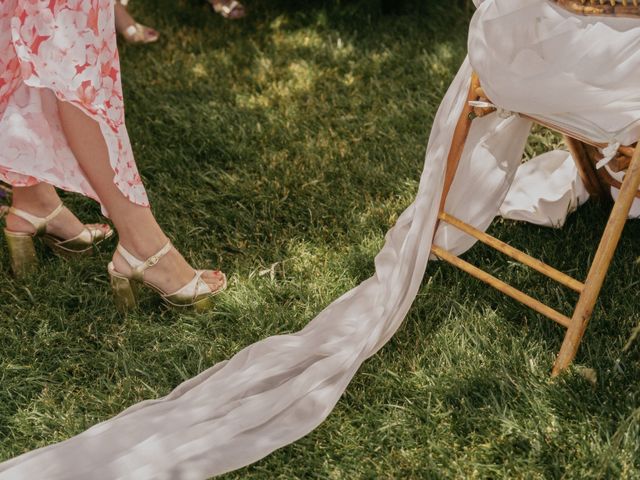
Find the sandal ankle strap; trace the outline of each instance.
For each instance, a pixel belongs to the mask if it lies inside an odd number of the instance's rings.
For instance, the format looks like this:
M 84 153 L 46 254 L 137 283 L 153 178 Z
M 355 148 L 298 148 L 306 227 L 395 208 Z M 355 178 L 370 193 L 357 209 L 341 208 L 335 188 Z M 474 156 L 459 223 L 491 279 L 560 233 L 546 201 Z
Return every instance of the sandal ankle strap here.
M 144 271 L 155 265 L 171 250 L 172 246 L 171 241 L 168 241 L 160 250 L 145 260 L 141 261 L 129 252 L 119 243 L 117 247 L 117 250 L 132 270 L 131 279 L 142 282 L 144 279 Z
M 8 213 L 16 216 L 30 223 L 35 228 L 35 235 L 42 235 L 46 232 L 46 228 L 49 222 L 55 218 L 64 208 L 64 204 L 60 203 L 54 210 L 45 217 L 38 217 L 22 210 L 12 207 L 8 208 Z
M 130 38 L 135 40 L 138 35 L 139 35 L 140 31 L 137 24 L 134 23 L 125 28 L 124 33 L 124 35 Z

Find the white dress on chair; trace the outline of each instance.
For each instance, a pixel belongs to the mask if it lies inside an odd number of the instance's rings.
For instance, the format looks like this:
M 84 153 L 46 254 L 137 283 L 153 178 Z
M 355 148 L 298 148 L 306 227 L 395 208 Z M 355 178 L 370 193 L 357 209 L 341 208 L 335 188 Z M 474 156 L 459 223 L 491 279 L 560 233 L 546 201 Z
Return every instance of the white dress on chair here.
M 400 216 L 395 226 L 388 232 L 384 247 L 375 259 L 376 274 L 329 305 L 300 332 L 268 338 L 247 347 L 234 356 L 180 385 L 165 398 L 143 402 L 69 440 L 27 453 L 0 465 L 0 479 L 202 479 L 245 466 L 309 433 L 329 414 L 362 363 L 381 348 L 399 328 L 416 295 L 424 275 L 435 230 L 447 156 L 451 145 L 453 130 L 464 106 L 472 68 L 465 60 L 438 110 L 427 148 L 425 165 L 416 199 Z M 478 70 L 493 101 L 503 109 L 531 113 L 595 134 L 621 141 L 634 141 L 634 124 L 640 117 L 637 81 L 640 70 L 640 25 L 617 20 L 570 17 L 543 0 L 488 0 L 478 11 L 471 26 L 470 49 L 473 67 Z M 486 229 L 502 205 L 519 166 L 530 125 L 529 121 L 502 111 L 474 121 L 457 176 L 447 202 L 447 211 L 481 229 Z M 443 226 L 436 234 L 438 244 L 460 254 L 473 244 L 472 238 Z M 581 55 L 583 62 L 568 62 Z
M 551 2 L 536 0 L 521 0 L 509 2 L 499 1 L 482 3 L 472 21 L 469 36 L 469 52 L 471 63 L 481 79 L 487 95 L 503 109 L 525 113 L 600 143 L 612 145 L 628 145 L 640 140 L 639 89 L 640 40 L 638 36 L 639 19 L 574 16 Z M 510 192 L 500 212 L 505 217 L 550 226 L 562 226 L 567 214 L 589 198 L 573 161 L 567 152 L 556 151 L 529 162 L 520 168 Z M 636 200 L 630 214 L 632 218 L 640 216 L 640 201 Z M 614 172 L 604 165 L 611 175 L 621 182 L 623 174 Z M 612 187 L 612 194 L 616 198 L 618 190 Z

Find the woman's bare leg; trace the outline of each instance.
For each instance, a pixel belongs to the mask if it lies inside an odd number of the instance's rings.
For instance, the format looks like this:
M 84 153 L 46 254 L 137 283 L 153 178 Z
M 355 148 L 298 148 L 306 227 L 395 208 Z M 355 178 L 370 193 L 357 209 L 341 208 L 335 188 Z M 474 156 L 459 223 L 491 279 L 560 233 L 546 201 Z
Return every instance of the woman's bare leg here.
M 131 15 L 125 7 L 117 0 L 114 5 L 114 13 L 116 30 L 120 33 L 124 32 L 126 28 L 135 23 L 135 21 Z
M 150 209 L 130 202 L 113 183 L 114 173 L 110 164 L 106 145 L 98 124 L 76 107 L 66 102 L 58 101 L 61 123 L 69 145 L 90 183 L 108 212 L 118 233 L 120 241 L 124 248 L 140 259 L 145 259 L 159 251 L 168 240 L 155 219 Z M 177 250 L 173 250 L 155 266 L 144 273 L 146 278 L 168 292 L 172 292 L 184 285 L 194 277 L 194 271 Z M 214 290 L 222 285 L 222 277 L 212 272 L 208 272 L 202 277 Z M 116 251 L 114 258 L 115 269 L 126 275 L 130 270 L 127 264 Z

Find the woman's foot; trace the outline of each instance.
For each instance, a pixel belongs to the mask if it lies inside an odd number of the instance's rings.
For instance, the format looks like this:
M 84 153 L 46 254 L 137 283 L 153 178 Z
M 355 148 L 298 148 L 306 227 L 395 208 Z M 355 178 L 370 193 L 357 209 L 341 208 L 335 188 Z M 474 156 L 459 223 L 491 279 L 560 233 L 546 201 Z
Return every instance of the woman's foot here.
M 45 218 L 57 209 L 63 203 L 54 188 L 47 184 L 39 184 L 32 187 L 13 188 L 13 207 L 36 217 Z M 65 208 L 47 223 L 46 233 L 61 240 L 70 239 L 76 237 L 86 228 L 101 230 L 106 236 L 112 229 L 106 224 L 94 224 L 84 225 L 69 209 Z M 35 228 L 30 222 L 9 212 L 6 218 L 6 229 L 12 232 L 32 234 L 36 233 Z
M 152 28 L 138 23 L 129 13 L 124 5 L 117 1 L 115 3 L 115 22 L 117 31 L 128 43 L 137 44 L 144 44 L 156 42 L 159 38 L 159 32 Z
M 171 248 L 158 262 L 144 271 L 144 280 L 166 294 L 170 294 L 180 289 L 193 280 L 196 272 L 175 248 Z M 150 243 L 145 248 L 136 248 L 131 245 L 123 245 L 126 250 L 139 260 L 144 261 L 161 250 L 168 241 L 166 237 Z M 226 276 L 218 270 L 205 270 L 201 277 L 212 292 L 218 292 L 226 286 Z M 129 263 L 117 249 L 113 256 L 113 266 L 118 273 L 126 277 L 131 277 L 132 269 Z
M 131 202 L 113 182 L 114 172 L 110 164 L 108 152 L 105 146 L 99 124 L 90 118 L 76 107 L 60 100 L 58 106 L 63 127 L 68 143 L 103 205 L 108 211 L 119 237 L 120 244 L 133 256 L 144 261 L 161 250 L 168 241 L 149 207 Z M 195 276 L 194 270 L 174 248 L 167 255 L 145 273 L 146 280 L 153 283 L 160 290 L 171 293 L 189 283 Z M 123 277 L 123 285 L 131 273 L 131 268 L 117 251 L 113 257 L 114 273 Z M 222 274 L 211 271 L 203 273 L 203 279 L 212 291 L 219 291 L 224 282 L 224 278 Z
M 244 18 L 246 15 L 246 10 L 243 4 L 242 4 L 236 0 L 208 0 L 211 5 L 216 13 L 218 13 L 225 18 L 234 20 Z
M 125 201 L 123 205 L 125 209 L 118 219 L 116 226 L 119 236 L 120 245 L 138 260 L 143 261 L 158 253 L 169 241 L 154 217 L 149 208 L 138 206 Z M 171 248 L 157 263 L 146 270 L 144 274 L 144 279 L 166 293 L 174 292 L 190 282 L 195 276 L 195 271 L 184 258 L 175 248 Z M 218 291 L 225 285 L 226 277 L 220 271 L 208 270 L 203 273 L 202 278 L 213 292 Z M 129 277 L 132 270 L 129 263 L 117 249 L 113 256 L 113 265 L 117 273 Z

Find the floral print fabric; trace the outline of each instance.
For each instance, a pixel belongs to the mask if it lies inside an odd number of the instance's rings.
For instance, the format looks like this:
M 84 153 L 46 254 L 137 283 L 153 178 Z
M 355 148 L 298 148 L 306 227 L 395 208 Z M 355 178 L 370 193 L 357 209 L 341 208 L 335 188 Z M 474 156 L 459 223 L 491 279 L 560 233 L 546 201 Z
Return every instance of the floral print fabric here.
M 98 122 L 106 144 L 114 174 L 114 182 L 126 197 L 137 204 L 148 205 L 147 197 L 136 167 L 125 125 L 119 61 L 115 33 L 112 0 L 0 0 L 0 180 L 16 186 L 28 186 L 44 181 L 64 189 L 81 193 L 97 200 L 97 196 L 79 166 L 67 143 L 58 115 L 56 98 L 72 103 Z

